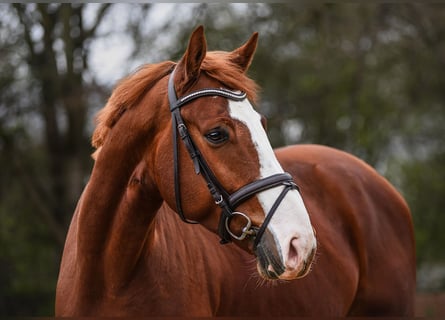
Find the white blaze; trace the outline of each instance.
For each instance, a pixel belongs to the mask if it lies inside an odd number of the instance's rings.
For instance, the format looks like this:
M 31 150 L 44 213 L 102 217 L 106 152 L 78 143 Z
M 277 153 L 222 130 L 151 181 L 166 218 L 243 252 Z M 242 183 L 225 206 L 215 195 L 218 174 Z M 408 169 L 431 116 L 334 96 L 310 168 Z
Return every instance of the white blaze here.
M 289 249 L 292 239 L 297 238 L 299 246 L 298 251 L 299 260 L 306 258 L 315 247 L 315 238 L 308 214 L 300 194 L 297 190 L 290 190 L 282 201 L 270 222 L 268 228 L 273 234 L 281 249 L 281 254 L 285 265 L 287 264 L 287 260 Z M 252 141 L 257 151 L 260 164 L 260 178 L 264 178 L 275 174 L 284 172 L 280 164 L 276 158 L 265 131 L 261 123 L 261 117 L 253 108 L 249 101 L 246 99 L 239 102 L 229 100 L 229 111 L 232 118 L 241 122 L 249 129 Z M 280 194 L 284 187 L 280 186 L 258 193 L 257 197 L 266 215 L 267 215 L 273 205 Z

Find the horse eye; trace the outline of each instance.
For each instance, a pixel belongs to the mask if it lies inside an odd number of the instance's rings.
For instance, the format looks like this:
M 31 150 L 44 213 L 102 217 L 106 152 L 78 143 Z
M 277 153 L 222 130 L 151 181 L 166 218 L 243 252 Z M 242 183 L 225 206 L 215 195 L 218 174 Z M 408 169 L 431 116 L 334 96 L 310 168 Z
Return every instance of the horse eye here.
M 228 132 L 224 129 L 219 127 L 214 129 L 213 129 L 208 133 L 205 136 L 205 137 L 210 143 L 215 144 L 220 144 L 228 140 L 229 136 Z

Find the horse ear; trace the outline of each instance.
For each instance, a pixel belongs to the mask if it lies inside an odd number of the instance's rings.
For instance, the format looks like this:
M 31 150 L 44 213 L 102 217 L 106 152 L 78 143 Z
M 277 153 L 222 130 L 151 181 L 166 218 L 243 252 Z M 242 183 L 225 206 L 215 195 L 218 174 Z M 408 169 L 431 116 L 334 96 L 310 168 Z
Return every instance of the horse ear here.
M 258 32 L 255 32 L 246 43 L 237 49 L 230 53 L 231 61 L 236 64 L 241 68 L 243 72 L 246 72 L 250 65 L 253 59 L 254 54 L 257 46 L 258 38 Z
M 198 26 L 194 31 L 191 36 L 189 41 L 188 46 L 183 56 L 179 62 L 177 66 L 177 81 L 178 87 L 182 88 L 186 87 L 194 82 L 198 78 L 200 71 L 200 66 L 206 55 L 207 50 L 207 46 L 203 26 Z

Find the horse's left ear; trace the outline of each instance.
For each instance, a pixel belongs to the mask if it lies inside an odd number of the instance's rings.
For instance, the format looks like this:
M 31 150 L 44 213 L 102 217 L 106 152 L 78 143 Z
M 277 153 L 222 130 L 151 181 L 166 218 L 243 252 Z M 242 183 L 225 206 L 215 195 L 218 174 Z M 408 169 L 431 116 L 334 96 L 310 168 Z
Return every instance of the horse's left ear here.
M 184 88 L 192 84 L 199 77 L 200 67 L 206 55 L 207 50 L 207 46 L 203 26 L 198 26 L 194 31 L 190 37 L 189 43 L 187 48 L 183 56 L 177 65 L 176 80 L 179 87 Z
M 250 65 L 253 59 L 254 54 L 257 46 L 258 38 L 258 32 L 255 32 L 246 43 L 237 49 L 231 52 L 230 56 L 230 60 L 239 66 L 243 72 L 246 72 Z

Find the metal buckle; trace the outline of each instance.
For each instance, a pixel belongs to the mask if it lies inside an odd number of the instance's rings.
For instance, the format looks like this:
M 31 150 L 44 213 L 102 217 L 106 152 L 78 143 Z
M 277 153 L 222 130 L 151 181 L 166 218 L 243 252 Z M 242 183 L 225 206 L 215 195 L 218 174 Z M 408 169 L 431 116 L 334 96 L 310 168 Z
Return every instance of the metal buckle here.
M 215 204 L 218 205 L 219 205 L 223 202 L 223 198 L 221 194 L 220 197 L 218 200 L 215 200 Z
M 242 240 L 249 236 L 255 235 L 255 230 L 251 229 L 252 223 L 251 224 L 251 219 L 245 214 L 241 212 L 232 212 L 231 218 L 236 215 L 242 216 L 246 220 L 246 224 L 242 231 L 241 235 L 236 235 L 230 230 L 229 225 L 229 219 L 228 217 L 225 221 L 225 226 L 227 231 L 230 235 L 232 237 L 237 240 Z

